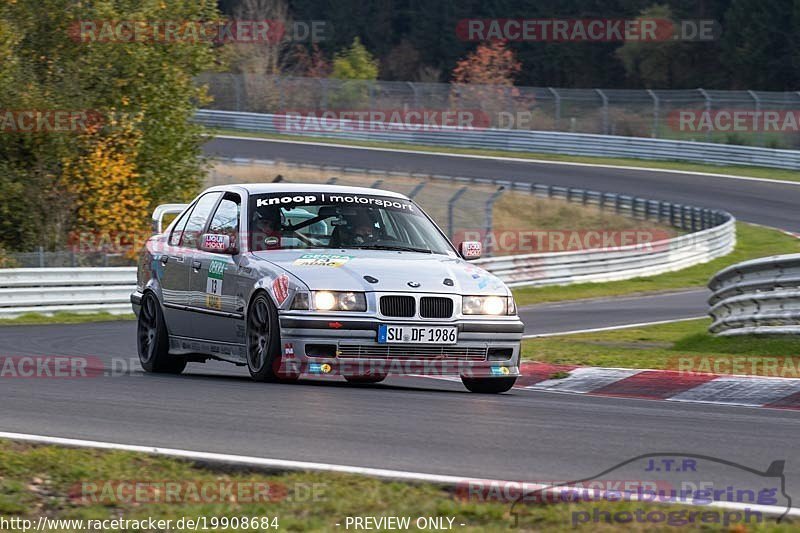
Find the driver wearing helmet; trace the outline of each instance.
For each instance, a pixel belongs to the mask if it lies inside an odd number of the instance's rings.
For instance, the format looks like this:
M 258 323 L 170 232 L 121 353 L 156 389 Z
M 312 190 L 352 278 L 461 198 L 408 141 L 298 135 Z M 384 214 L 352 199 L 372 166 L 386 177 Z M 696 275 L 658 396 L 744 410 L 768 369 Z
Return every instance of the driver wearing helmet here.
M 367 210 L 359 210 L 354 214 L 344 216 L 348 224 L 341 229 L 345 230 L 341 232 L 340 239 L 341 245 L 359 246 L 380 240 L 379 232 Z
M 253 218 L 252 233 L 253 251 L 260 251 L 277 248 L 281 247 L 281 215 L 280 208 L 276 206 L 269 206 L 255 210 Z

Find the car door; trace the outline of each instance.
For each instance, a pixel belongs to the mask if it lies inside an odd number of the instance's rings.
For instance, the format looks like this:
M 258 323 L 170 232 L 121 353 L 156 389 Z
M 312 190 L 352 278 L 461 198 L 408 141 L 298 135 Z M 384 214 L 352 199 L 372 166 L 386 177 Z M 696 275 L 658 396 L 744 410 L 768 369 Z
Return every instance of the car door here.
M 243 298 L 240 294 L 237 257 L 228 253 L 218 253 L 197 249 L 194 254 L 190 277 L 192 307 L 194 312 L 193 321 L 195 338 L 207 340 L 219 344 L 242 344 L 244 334 L 242 318 L 243 308 Z M 229 236 L 237 249 L 239 248 L 239 239 L 242 201 L 239 195 L 229 191 L 221 199 L 206 230 L 210 234 Z M 235 351 L 219 355 L 230 355 Z
M 218 192 L 204 194 L 181 218 L 174 227 L 169 238 L 169 246 L 162 254 L 159 260 L 162 271 L 161 282 L 165 320 L 171 336 L 192 337 L 190 277 L 190 265 L 199 241 L 199 236 L 205 227 L 211 212 L 222 194 Z

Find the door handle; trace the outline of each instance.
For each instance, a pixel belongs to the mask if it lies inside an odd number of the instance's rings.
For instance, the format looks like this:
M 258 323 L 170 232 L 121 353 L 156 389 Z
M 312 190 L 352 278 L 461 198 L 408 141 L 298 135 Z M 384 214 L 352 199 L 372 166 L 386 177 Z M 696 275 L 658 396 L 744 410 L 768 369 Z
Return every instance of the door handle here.
M 202 265 L 201 261 L 195 260 L 192 263 L 192 268 L 195 270 L 200 270 L 202 266 Z

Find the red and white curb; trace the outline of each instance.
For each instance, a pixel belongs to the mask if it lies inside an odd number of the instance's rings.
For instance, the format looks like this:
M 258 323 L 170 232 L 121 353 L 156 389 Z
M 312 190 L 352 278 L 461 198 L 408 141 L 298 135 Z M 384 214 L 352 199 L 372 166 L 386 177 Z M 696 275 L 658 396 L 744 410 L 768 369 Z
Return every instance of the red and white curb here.
M 622 397 L 681 402 L 711 403 L 715 404 L 794 409 L 800 409 L 800 379 L 735 375 L 722 375 L 675 371 L 585 367 L 539 363 L 522 363 L 522 375 L 517 382 L 517 388 L 578 393 L 599 396 Z M 568 372 L 567 378 L 551 379 L 554 374 Z
M 729 375 L 661 370 L 588 367 L 532 362 L 521 364 L 521 374 L 515 385 L 516 389 L 559 392 L 611 397 L 657 400 L 676 402 L 703 403 L 738 406 L 775 408 L 800 410 L 800 379 L 738 375 Z M 459 378 L 444 378 L 458 382 Z

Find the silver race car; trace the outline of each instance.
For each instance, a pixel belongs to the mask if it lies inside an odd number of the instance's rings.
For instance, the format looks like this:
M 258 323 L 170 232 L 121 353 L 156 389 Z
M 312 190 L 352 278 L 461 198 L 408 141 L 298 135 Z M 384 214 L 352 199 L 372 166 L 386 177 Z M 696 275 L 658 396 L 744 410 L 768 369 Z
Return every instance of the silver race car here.
M 209 188 L 188 205 L 169 204 L 156 209 L 153 216 L 155 235 L 148 240 L 140 256 L 137 288 L 130 298 L 138 318 L 137 338 L 140 361 L 145 371 L 180 373 L 188 363 L 218 359 L 246 366 L 257 381 L 293 381 L 301 375 L 340 375 L 352 382 L 377 383 L 389 375 L 458 375 L 470 392 L 497 393 L 511 389 L 519 373 L 520 344 L 523 329 L 510 291 L 497 277 L 467 262 L 481 256 L 480 242 L 462 242 L 457 249 L 415 202 L 400 194 L 382 190 L 328 185 L 288 184 L 244 184 Z M 180 213 L 166 229 L 161 228 L 166 213 Z

